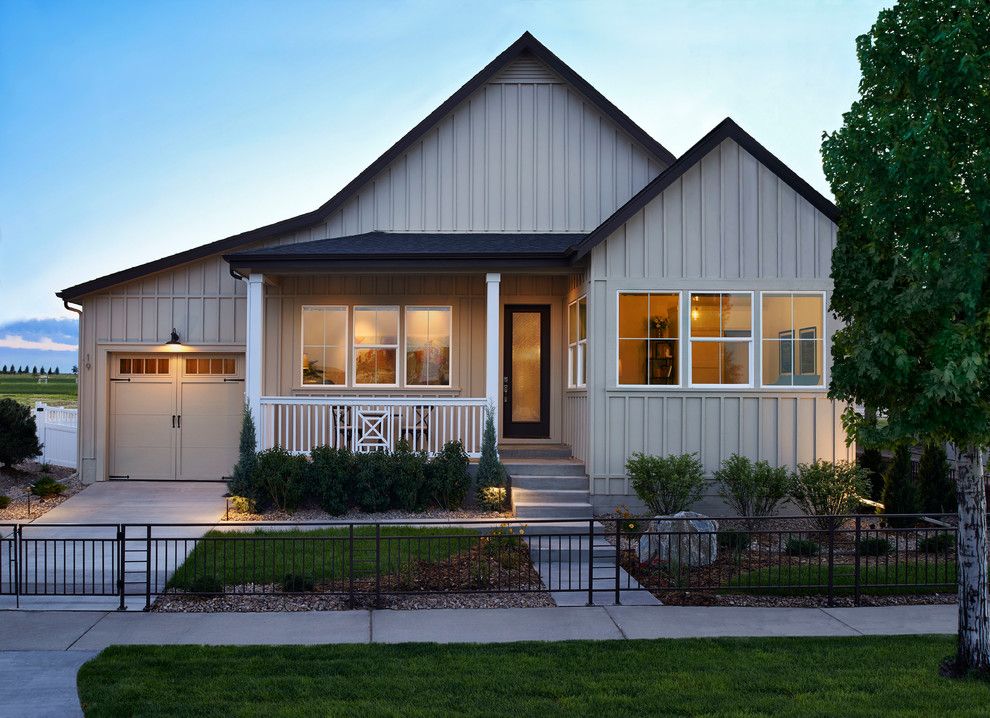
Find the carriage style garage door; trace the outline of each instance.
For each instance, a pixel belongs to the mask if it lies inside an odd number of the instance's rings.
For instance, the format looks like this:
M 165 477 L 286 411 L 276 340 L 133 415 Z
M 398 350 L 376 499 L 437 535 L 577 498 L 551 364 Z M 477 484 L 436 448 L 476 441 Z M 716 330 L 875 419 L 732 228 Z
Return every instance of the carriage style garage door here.
M 112 355 L 110 386 L 110 478 L 216 480 L 228 476 L 237 458 L 237 448 L 244 399 L 243 356 L 215 354 L 144 354 L 140 355 Z

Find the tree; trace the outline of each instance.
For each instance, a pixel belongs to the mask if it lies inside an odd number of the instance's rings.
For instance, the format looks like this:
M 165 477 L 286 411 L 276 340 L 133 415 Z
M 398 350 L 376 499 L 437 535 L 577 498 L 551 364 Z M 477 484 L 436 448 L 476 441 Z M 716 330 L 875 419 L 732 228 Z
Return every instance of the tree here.
M 494 422 L 494 407 L 488 406 L 485 411 L 485 422 L 482 440 L 481 454 L 476 477 L 476 493 L 478 505 L 490 510 L 498 510 L 504 507 L 505 499 L 506 472 L 498 457 L 496 446 L 496 434 Z
M 73 375 L 78 374 L 78 366 L 74 365 L 73 365 L 71 371 Z
M 0 373 L 5 374 L 9 373 L 8 372 L 7 365 L 4 364 L 0 369 Z
M 913 473 L 911 448 L 907 445 L 902 445 L 896 449 L 893 459 L 888 466 L 884 476 L 882 499 L 885 514 L 912 514 L 921 512 L 921 501 L 916 479 Z M 907 527 L 913 523 L 909 518 L 887 518 L 888 524 L 895 527 Z
M 869 472 L 870 492 L 870 498 L 875 501 L 880 501 L 882 496 L 884 477 L 884 464 L 882 454 L 880 450 L 875 448 L 866 448 L 857 459 L 857 464 L 862 468 Z
M 33 366 L 31 372 L 32 376 L 37 376 L 38 372 L 37 366 Z
M 29 408 L 10 398 L 0 399 L 0 466 L 13 466 L 27 459 L 33 458 L 41 453 L 42 448 L 38 441 L 35 417 Z
M 256 499 L 255 475 L 258 465 L 258 460 L 256 444 L 256 429 L 249 406 L 245 403 L 242 415 L 242 425 L 239 440 L 239 456 L 237 464 L 233 467 L 232 474 L 228 482 L 228 489 L 231 495 L 244 497 L 252 500 Z
M 945 449 L 942 445 L 935 443 L 928 443 L 924 448 L 918 464 L 917 478 L 921 497 L 921 504 L 924 511 L 934 513 L 946 513 L 955 510 L 957 501 L 955 491 L 955 485 L 951 478 Z
M 59 375 L 60 373 L 60 369 L 59 367 L 55 367 L 54 369 L 54 373 L 55 375 Z
M 949 671 L 990 671 L 990 608 L 987 590 L 987 533 L 983 456 L 990 443 L 990 137 L 987 126 L 990 109 L 990 15 L 983 0 L 905 0 L 882 12 L 868 34 L 857 38 L 857 53 L 862 73 L 859 94 L 838 131 L 823 137 L 824 168 L 840 209 L 838 240 L 832 259 L 833 294 L 831 308 L 845 324 L 834 336 L 830 397 L 876 410 L 886 421 L 875 423 L 847 408 L 843 419 L 849 435 L 869 445 L 891 445 L 911 441 L 951 442 L 961 449 L 963 459 L 957 472 L 959 635 L 957 653 Z

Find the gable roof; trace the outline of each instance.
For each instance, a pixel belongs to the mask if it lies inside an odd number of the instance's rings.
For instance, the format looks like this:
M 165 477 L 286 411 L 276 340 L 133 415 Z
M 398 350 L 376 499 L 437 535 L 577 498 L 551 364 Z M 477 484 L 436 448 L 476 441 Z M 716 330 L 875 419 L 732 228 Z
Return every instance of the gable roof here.
M 68 300 L 149 274 L 285 233 L 304 229 L 325 219 L 348 200 L 370 180 L 424 135 L 454 108 L 511 62 L 524 55 L 532 56 L 542 61 L 564 80 L 569 83 L 622 129 L 665 164 L 672 163 L 676 157 L 527 31 L 521 36 L 330 199 L 315 210 L 265 226 L 244 232 L 70 287 L 55 293 L 60 299 Z
M 838 221 L 838 210 L 835 204 L 810 185 L 731 119 L 727 117 L 642 189 L 574 247 L 573 261 L 578 261 L 662 192 L 726 139 L 731 139 L 775 174 L 829 219 L 834 222 Z

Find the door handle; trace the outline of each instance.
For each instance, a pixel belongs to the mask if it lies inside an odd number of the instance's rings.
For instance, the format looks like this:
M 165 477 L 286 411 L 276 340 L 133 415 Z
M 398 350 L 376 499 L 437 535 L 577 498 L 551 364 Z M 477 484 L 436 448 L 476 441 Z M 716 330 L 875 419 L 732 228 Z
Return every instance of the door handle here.
M 177 428 L 181 429 L 181 415 L 177 415 Z
M 176 428 L 176 415 L 173 414 L 171 418 L 172 420 L 172 427 L 173 429 Z

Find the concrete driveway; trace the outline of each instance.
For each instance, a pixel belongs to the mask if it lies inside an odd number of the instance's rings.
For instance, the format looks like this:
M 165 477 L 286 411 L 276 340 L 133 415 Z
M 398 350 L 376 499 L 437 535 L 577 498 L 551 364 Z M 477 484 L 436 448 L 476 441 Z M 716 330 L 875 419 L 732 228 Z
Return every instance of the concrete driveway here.
M 130 524 L 149 523 L 212 523 L 220 518 L 225 508 L 226 485 L 221 482 L 143 481 L 107 481 L 94 483 L 34 521 L 34 525 L 61 523 L 126 523 Z

